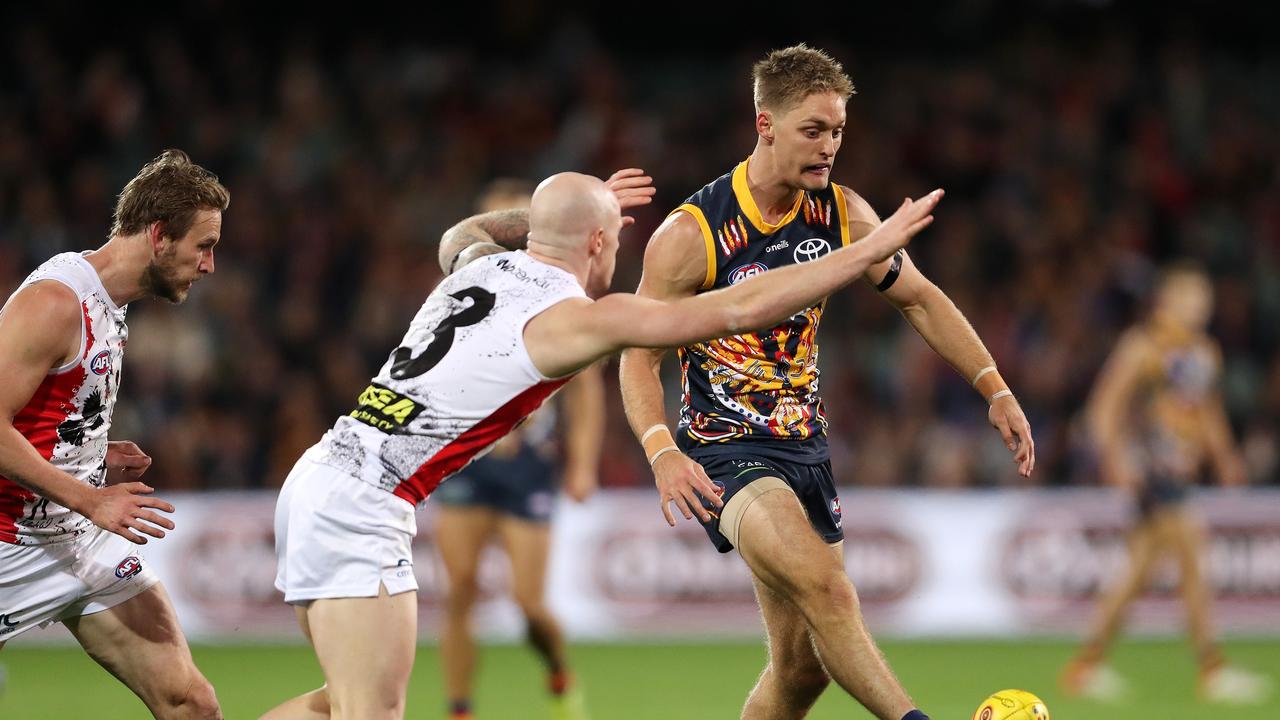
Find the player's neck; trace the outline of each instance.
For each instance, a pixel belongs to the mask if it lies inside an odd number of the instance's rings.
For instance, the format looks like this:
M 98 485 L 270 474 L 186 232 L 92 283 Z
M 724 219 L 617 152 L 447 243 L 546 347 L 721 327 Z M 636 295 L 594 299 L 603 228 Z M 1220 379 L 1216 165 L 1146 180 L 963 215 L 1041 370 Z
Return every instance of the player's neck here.
M 573 253 L 564 248 L 552 245 L 531 242 L 525 251 L 529 257 L 539 262 L 556 267 L 573 275 L 585 289 L 588 276 L 588 267 Z
M 1152 314 L 1150 326 L 1154 335 L 1165 342 L 1179 344 L 1188 342 L 1197 337 L 1200 333 L 1175 319 L 1157 311 Z
M 795 206 L 797 194 L 803 191 L 785 183 L 779 171 L 773 154 L 769 147 L 759 142 L 749 159 L 746 173 L 748 190 L 760 211 L 766 221 L 773 222 L 786 215 Z
M 143 269 L 149 261 L 145 244 L 145 237 L 128 237 L 114 236 L 105 244 L 84 257 L 93 266 L 112 301 L 121 307 L 143 297 L 147 294 L 142 285 Z

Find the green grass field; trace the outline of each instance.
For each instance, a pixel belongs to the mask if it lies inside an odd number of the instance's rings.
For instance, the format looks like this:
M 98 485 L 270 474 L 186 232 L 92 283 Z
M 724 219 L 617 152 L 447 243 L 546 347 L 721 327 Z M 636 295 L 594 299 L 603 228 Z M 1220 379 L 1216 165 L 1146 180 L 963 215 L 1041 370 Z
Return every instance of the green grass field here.
M 1173 642 L 1128 642 L 1116 650 L 1114 666 L 1134 682 L 1138 695 L 1128 706 L 1116 707 L 1061 699 L 1055 685 L 1056 672 L 1073 647 L 1063 642 L 885 642 L 884 651 L 911 693 L 934 720 L 966 720 L 988 692 L 1018 686 L 1040 694 L 1057 720 L 1188 719 L 1275 720 L 1280 717 L 1280 703 L 1244 709 L 1199 704 L 1194 701 L 1194 667 L 1184 645 Z M 739 706 L 763 663 L 763 648 L 759 644 L 579 645 L 572 656 L 596 720 L 701 720 L 738 717 Z M 8 684 L 0 701 L 0 718 L 16 720 L 122 720 L 149 717 L 141 703 L 76 649 L 11 646 L 0 653 Z M 215 685 L 228 720 L 254 718 L 277 702 L 317 686 L 321 675 L 306 647 L 235 647 L 201 646 L 194 649 L 197 661 Z M 481 676 L 475 700 L 477 715 L 483 720 L 532 720 L 546 717 L 542 675 L 527 651 L 518 646 L 490 646 L 483 650 Z M 440 718 L 444 715 L 436 648 L 421 647 L 408 703 L 408 718 Z M 1280 640 L 1229 642 L 1228 653 L 1235 662 L 1280 678 Z M 835 688 L 828 691 L 810 716 L 816 720 L 871 717 Z

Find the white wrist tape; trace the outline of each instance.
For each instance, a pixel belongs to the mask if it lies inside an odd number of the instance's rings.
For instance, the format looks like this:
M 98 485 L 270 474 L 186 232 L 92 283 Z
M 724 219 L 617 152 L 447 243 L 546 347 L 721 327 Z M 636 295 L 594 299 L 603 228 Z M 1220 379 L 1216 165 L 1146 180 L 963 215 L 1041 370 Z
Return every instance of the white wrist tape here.
M 980 369 L 975 375 L 971 381 L 971 386 L 976 386 L 976 383 L 985 375 L 989 373 L 994 372 L 998 369 L 993 365 Z
M 676 445 L 669 445 L 659 450 L 648 458 L 648 463 L 652 466 L 656 461 L 659 458 L 663 455 L 670 452 L 678 452 L 679 450 Z
M 667 430 L 665 423 L 659 423 L 652 426 L 645 431 L 640 438 L 640 442 L 642 445 L 654 434 L 663 430 Z

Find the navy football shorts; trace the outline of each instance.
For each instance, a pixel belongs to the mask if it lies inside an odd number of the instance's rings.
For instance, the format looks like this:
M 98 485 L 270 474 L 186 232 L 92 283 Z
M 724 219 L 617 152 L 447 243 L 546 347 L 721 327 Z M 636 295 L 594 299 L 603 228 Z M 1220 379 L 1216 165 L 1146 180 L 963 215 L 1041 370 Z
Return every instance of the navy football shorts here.
M 742 514 L 750 503 L 763 492 L 784 485 L 794 491 L 816 533 L 830 545 L 845 539 L 841 524 L 841 508 L 829 461 L 816 464 L 806 464 L 784 461 L 776 457 L 753 453 L 750 448 L 739 444 L 708 446 L 692 449 L 688 455 L 703 467 L 713 484 L 724 490 L 721 497 L 725 504 L 718 512 L 707 500 L 703 501 L 704 508 L 721 513 L 702 525 L 719 552 L 727 553 L 737 545 L 738 529 Z M 766 478 L 774 478 L 781 481 L 780 485 Z
M 432 495 L 432 499 L 446 506 L 487 508 L 503 515 L 513 516 L 527 521 L 545 523 L 550 521 L 555 499 L 555 465 L 527 446 L 522 446 L 520 452 L 510 458 L 482 457 L 442 483 Z

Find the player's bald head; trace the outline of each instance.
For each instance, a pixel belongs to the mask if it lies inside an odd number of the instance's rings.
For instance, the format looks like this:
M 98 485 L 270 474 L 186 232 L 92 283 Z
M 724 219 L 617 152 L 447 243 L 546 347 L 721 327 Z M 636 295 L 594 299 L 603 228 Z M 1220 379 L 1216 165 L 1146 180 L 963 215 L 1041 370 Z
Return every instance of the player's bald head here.
M 563 247 L 569 244 L 584 243 L 595 231 L 610 228 L 620 215 L 620 208 L 616 198 L 601 179 L 578 173 L 567 172 L 551 176 L 538 185 L 533 194 L 529 211 L 530 241 Z

